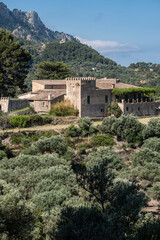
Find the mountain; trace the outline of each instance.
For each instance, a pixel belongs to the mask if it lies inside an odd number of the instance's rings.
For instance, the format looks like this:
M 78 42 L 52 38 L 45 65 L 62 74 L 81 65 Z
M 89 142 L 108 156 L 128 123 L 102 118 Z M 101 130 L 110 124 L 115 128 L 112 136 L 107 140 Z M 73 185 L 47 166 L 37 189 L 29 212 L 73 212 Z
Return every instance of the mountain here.
M 38 43 L 43 43 L 59 41 L 63 39 L 65 41 L 71 41 L 76 40 L 72 35 L 61 32 L 63 33 L 61 33 L 57 31 L 53 31 L 47 28 L 41 20 L 37 12 L 33 11 L 29 12 L 24 12 L 20 10 L 14 9 L 13 11 L 9 10 L 5 4 L 1 2 L 0 3 L 0 28 L 11 31 L 16 37 L 22 38 L 33 41 L 33 42 Z

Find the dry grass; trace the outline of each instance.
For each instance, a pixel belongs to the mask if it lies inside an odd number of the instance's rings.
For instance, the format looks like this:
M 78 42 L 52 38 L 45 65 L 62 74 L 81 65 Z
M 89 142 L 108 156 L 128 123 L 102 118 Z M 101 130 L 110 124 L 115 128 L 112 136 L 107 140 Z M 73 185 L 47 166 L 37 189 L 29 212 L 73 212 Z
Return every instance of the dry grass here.
M 152 117 L 139 118 L 138 118 L 141 123 L 146 124 L 153 118 L 155 118 L 159 119 L 160 117 L 160 116 L 150 116 Z

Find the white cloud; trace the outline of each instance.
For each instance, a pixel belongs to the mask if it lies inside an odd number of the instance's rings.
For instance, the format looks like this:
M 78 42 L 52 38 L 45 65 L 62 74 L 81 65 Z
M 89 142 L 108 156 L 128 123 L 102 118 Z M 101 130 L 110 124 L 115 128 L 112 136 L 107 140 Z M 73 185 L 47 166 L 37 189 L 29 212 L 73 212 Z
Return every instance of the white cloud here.
M 110 41 L 94 40 L 90 40 L 84 39 L 78 36 L 75 37 L 80 41 L 80 42 L 92 47 L 93 48 L 102 54 L 111 53 L 115 53 L 131 52 L 140 50 L 138 46 L 129 44 L 127 43 L 121 43 L 114 41 Z

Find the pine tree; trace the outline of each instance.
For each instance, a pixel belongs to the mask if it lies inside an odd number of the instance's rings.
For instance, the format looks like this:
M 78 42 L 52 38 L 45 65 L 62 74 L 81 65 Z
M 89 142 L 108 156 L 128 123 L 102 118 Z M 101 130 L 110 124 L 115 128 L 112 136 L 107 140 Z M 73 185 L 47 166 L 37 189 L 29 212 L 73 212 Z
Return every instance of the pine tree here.
M 28 72 L 29 64 L 28 64 L 31 57 L 29 53 L 24 49 L 20 46 L 18 42 L 14 42 L 14 38 L 12 34 L 8 31 L 6 31 L 2 29 L 0 29 L 0 96 L 15 96 L 18 89 L 24 89 L 24 80 L 26 77 Z

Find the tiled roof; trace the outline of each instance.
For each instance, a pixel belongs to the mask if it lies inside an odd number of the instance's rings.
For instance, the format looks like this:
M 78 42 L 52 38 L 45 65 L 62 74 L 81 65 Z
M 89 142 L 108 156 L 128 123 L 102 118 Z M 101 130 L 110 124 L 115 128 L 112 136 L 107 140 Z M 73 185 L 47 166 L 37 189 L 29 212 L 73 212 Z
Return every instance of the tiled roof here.
M 41 85 L 62 85 L 66 84 L 66 80 L 32 80 L 32 82 L 37 83 Z
M 57 90 L 47 91 L 41 91 L 34 93 L 34 96 L 29 98 L 29 100 L 40 100 L 38 101 L 43 100 L 48 100 L 48 96 L 50 95 L 51 100 L 52 100 L 58 97 L 66 94 L 66 90 L 64 89 L 55 89 Z
M 114 83 L 114 88 L 118 89 L 131 88 L 138 88 L 138 86 L 133 85 L 120 82 L 119 80 L 113 79 L 107 79 L 103 78 L 105 79 L 97 79 L 96 82 L 96 87 L 100 89 L 113 89 L 113 85 Z

